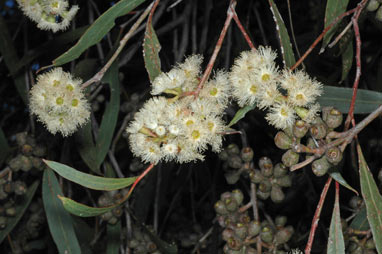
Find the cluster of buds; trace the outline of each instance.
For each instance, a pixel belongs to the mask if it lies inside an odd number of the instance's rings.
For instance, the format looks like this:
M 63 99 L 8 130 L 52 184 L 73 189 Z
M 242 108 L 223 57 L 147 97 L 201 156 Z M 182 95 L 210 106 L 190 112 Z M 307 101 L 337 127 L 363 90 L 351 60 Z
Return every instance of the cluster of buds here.
M 132 251 L 132 253 L 137 254 L 159 254 L 161 253 L 158 249 L 157 245 L 151 240 L 150 236 L 146 233 L 140 228 L 136 226 L 132 226 L 132 238 L 128 240 L 128 246 Z
M 252 169 L 249 176 L 252 182 L 258 185 L 257 191 L 257 195 L 259 198 L 264 200 L 269 198 L 275 203 L 279 203 L 283 201 L 285 197 L 285 195 L 282 189 L 284 187 L 290 187 L 292 184 L 292 180 L 287 167 L 282 163 L 277 163 L 274 167 L 271 160 L 267 157 L 261 157 L 258 164 L 260 169 Z
M 27 191 L 27 187 L 25 183 L 21 181 L 16 181 L 10 182 L 0 177 L 0 233 L 7 225 L 7 218 L 16 216 L 16 210 L 15 206 L 17 201 L 19 197 L 24 195 Z
M 128 191 L 124 189 L 120 191 L 105 192 L 99 197 L 97 202 L 99 207 L 107 207 L 119 202 L 127 193 L 125 192 Z M 118 206 L 107 212 L 101 215 L 101 219 L 108 223 L 112 225 L 115 225 L 119 220 L 123 213 L 123 208 L 122 206 Z
M 195 55 L 186 59 L 185 62 L 175 67 L 167 73 L 162 73 L 153 81 L 151 94 L 156 95 L 163 95 L 149 99 L 135 115 L 133 120 L 127 128 L 132 152 L 144 162 L 155 164 L 162 160 L 167 161 L 174 160 L 181 163 L 204 159 L 203 153 L 210 145 L 215 152 L 220 152 L 222 144 L 222 133 L 226 128 L 222 118 L 223 114 L 228 102 L 229 88 L 227 73 L 220 71 L 216 72 L 215 77 L 204 85 L 197 97 L 191 96 L 198 86 L 200 74 L 200 65 L 203 59 L 199 56 Z
M 74 17 L 79 9 L 78 5 L 73 5 L 68 11 L 69 4 L 67 0 L 17 0 L 18 4 L 26 16 L 27 16 L 32 20 L 37 23 L 37 27 L 42 30 L 50 30 L 54 32 L 67 29 L 69 26 L 70 22 Z
M 368 3 L 367 7 L 366 9 L 370 12 L 376 12 L 375 15 L 376 20 L 381 21 L 382 21 L 382 7 L 381 5 L 382 1 L 380 0 L 370 0 Z
M 316 157 L 312 164 L 312 170 L 315 175 L 321 176 L 327 173 L 330 168 L 342 161 L 342 151 L 338 146 L 326 147 L 338 133 L 334 132 L 333 130 L 341 125 L 343 120 L 342 112 L 332 107 L 323 107 L 322 117 L 316 117 L 310 124 L 302 120 L 296 121 L 292 127 L 278 132 L 274 138 L 276 146 L 281 149 L 287 150 L 282 157 L 282 161 L 286 167 L 291 167 L 299 163 L 300 153 L 308 153 L 307 159 L 309 159 L 311 155 Z M 301 144 L 302 140 L 306 140 L 306 145 Z M 302 138 L 307 137 L 307 140 Z
M 257 105 L 258 108 L 268 110 L 266 117 L 269 123 L 279 129 L 285 129 L 292 126 L 297 119 L 300 118 L 309 124 L 314 118 L 321 107 L 316 102 L 316 98 L 322 94 L 322 84 L 315 80 L 310 78 L 308 74 L 300 70 L 293 72 L 286 69 L 279 71 L 275 62 L 277 55 L 271 48 L 259 46 L 258 50 L 246 51 L 241 53 L 240 57 L 237 58 L 231 71 L 229 77 L 233 87 L 233 96 L 238 102 L 240 106 L 251 105 Z
M 46 147 L 43 145 L 37 142 L 35 138 L 29 135 L 28 136 L 26 132 L 22 132 L 15 135 L 18 149 L 18 154 L 8 162 L 8 166 L 10 167 L 13 172 L 17 172 L 21 170 L 23 172 L 28 172 L 33 169 L 38 170 L 44 170 L 45 166 L 42 161 L 42 157 L 46 156 Z
M 243 193 L 239 190 L 234 190 L 231 192 L 226 192 L 221 195 L 220 200 L 215 203 L 215 210 L 218 215 L 218 221 L 221 227 L 223 227 L 222 238 L 226 243 L 223 249 L 224 253 L 229 254 L 243 253 L 248 254 L 253 254 L 258 252 L 251 246 L 256 242 L 256 238 L 259 237 L 269 251 L 280 250 L 280 246 L 289 241 L 294 231 L 292 226 L 285 226 L 287 218 L 284 216 L 277 216 L 274 223 L 270 224 L 267 220 L 262 222 L 251 220 L 248 214 L 247 210 L 241 211 L 240 207 L 242 204 L 244 198 Z
M 85 124 L 90 117 L 90 107 L 85 97 L 84 91 L 81 86 L 82 82 L 80 79 L 74 79 L 71 74 L 63 71 L 62 68 L 55 68 L 48 72 L 40 75 L 37 78 L 37 82 L 32 88 L 30 92 L 30 107 L 31 113 L 37 115 L 39 122 L 40 120 L 53 135 L 59 132 L 65 137 L 70 135 L 77 130 L 79 126 Z

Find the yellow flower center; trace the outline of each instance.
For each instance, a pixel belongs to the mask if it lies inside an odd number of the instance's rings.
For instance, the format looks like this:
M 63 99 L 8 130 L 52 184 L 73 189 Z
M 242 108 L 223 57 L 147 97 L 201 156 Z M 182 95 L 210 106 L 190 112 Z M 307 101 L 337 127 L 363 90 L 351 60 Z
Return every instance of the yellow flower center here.
M 195 123 L 194 122 L 193 120 L 189 120 L 186 122 L 186 126 L 189 126 Z
M 73 99 L 72 102 L 72 106 L 76 107 L 79 103 L 80 102 L 76 99 Z
M 74 89 L 75 88 L 71 85 L 69 83 L 66 87 L 67 90 L 69 91 L 73 91 Z
M 208 124 L 207 125 L 209 130 L 212 131 L 214 129 L 215 125 L 213 122 L 208 122 Z
M 217 88 L 212 88 L 210 91 L 210 95 L 212 96 L 216 96 L 218 92 Z
M 270 75 L 268 74 L 263 74 L 261 78 L 263 82 L 264 81 L 269 81 L 270 79 Z
M 54 80 L 53 83 L 53 87 L 57 87 L 60 83 L 60 81 L 56 80 Z
M 283 108 L 280 110 L 280 114 L 285 117 L 288 115 L 287 112 L 288 111 L 284 108 Z
M 62 97 L 58 97 L 56 100 L 56 104 L 58 105 L 62 105 L 64 103 L 64 99 Z
M 61 124 L 65 123 L 64 122 L 64 119 L 63 118 L 59 118 L 60 125 Z
M 192 138 L 195 140 L 199 139 L 200 137 L 200 132 L 198 130 L 194 130 L 191 134 Z
M 256 85 L 252 85 L 250 88 L 250 91 L 254 94 L 256 94 L 258 89 L 257 90 L 257 86 Z
M 304 96 L 302 94 L 298 94 L 297 96 L 296 94 L 296 99 L 299 100 L 303 100 Z

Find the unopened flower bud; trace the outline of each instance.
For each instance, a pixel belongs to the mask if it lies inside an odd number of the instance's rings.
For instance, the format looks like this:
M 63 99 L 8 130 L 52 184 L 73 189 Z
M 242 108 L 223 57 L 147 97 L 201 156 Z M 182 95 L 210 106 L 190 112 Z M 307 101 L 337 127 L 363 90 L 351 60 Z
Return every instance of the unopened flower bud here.
M 274 177 L 278 178 L 283 176 L 287 174 L 288 170 L 288 168 L 282 163 L 277 163 L 274 167 L 274 171 L 273 173 Z
M 245 213 L 241 213 L 240 212 L 238 221 L 244 224 L 248 224 L 251 220 L 252 219 L 248 216 L 249 215 Z
M 242 223 L 238 223 L 235 225 L 234 232 L 235 234 L 238 238 L 243 239 L 247 236 L 247 229 L 246 225 L 245 225 Z
M 260 199 L 265 200 L 269 198 L 270 194 L 270 192 L 263 192 L 259 190 L 257 191 L 257 195 Z
M 363 204 L 363 199 L 361 197 L 357 196 L 353 196 L 350 200 L 349 202 L 349 206 L 354 209 L 359 209 Z
M 220 200 L 216 202 L 214 206 L 216 213 L 221 215 L 225 215 L 229 213 L 223 201 L 221 200 Z
M 228 150 L 224 150 L 220 152 L 219 155 L 219 159 L 223 160 L 224 161 L 228 160 L 230 157 L 227 151 Z
M 294 152 L 290 149 L 282 155 L 282 160 L 283 164 L 287 167 L 290 167 L 298 163 L 299 158 L 299 154 Z
M 260 170 L 254 169 L 256 170 L 251 170 L 249 175 L 252 182 L 258 184 L 264 179 L 264 177 L 261 172 Z
M 234 155 L 238 155 L 240 154 L 240 150 L 238 146 L 236 144 L 232 143 L 233 144 L 229 144 L 226 149 L 228 153 L 230 156 Z
M 281 229 L 276 232 L 275 237 L 275 242 L 278 244 L 282 244 L 287 243 L 290 239 L 293 233 L 294 232 L 293 227 L 289 226 L 286 227 Z
M 237 210 L 238 209 L 238 205 L 236 201 L 232 198 L 228 199 L 225 199 L 224 201 L 225 207 L 226 207 L 228 211 L 233 212 Z
M 275 144 L 278 148 L 283 149 L 285 150 L 290 148 L 292 144 L 292 138 L 285 133 L 286 132 L 280 131 L 276 134 L 276 135 L 274 139 Z
M 14 217 L 16 214 L 16 210 L 14 206 L 10 207 L 5 209 L 5 214 L 10 217 Z
M 327 160 L 325 156 L 324 156 L 319 159 L 314 161 L 312 164 L 312 169 L 313 173 L 317 176 L 322 176 L 326 174 L 328 170 L 331 166 L 331 165 Z
M 228 239 L 227 243 L 230 249 L 235 250 L 240 250 L 242 248 L 243 244 L 241 240 L 235 237 L 232 237 Z
M 228 160 L 228 163 L 229 167 L 236 169 L 240 169 L 242 167 L 243 163 L 242 159 L 238 155 L 232 156 L 232 154 Z
M 33 166 L 31 160 L 27 157 L 23 155 L 21 156 L 20 157 L 20 158 L 22 162 L 21 170 L 25 172 L 28 172 Z
M 26 186 L 25 182 L 20 181 L 16 181 L 14 182 L 13 183 L 13 190 L 16 195 L 23 195 L 25 194 L 27 190 L 27 186 Z
M 341 162 L 343 156 L 341 150 L 337 147 L 332 147 L 328 149 L 325 154 L 326 158 L 330 164 L 336 165 L 340 162 Z
M 275 223 L 276 227 L 281 228 L 285 226 L 287 221 L 287 217 L 285 216 L 276 216 L 275 221 Z
M 338 110 L 332 107 L 327 107 L 323 109 L 323 119 L 329 128 L 334 129 L 338 127 L 342 124 L 343 120 L 343 116 L 341 112 Z
M 256 236 L 260 233 L 261 227 L 260 223 L 257 221 L 250 221 L 252 222 L 248 223 L 248 235 L 252 237 Z
M 28 156 L 31 155 L 33 148 L 32 146 L 28 144 L 24 144 L 21 149 L 21 151 L 24 155 Z
M 244 197 L 242 191 L 238 189 L 236 189 L 232 191 L 232 197 L 234 198 L 238 205 L 241 205 L 243 201 Z
M 26 145 L 27 139 L 27 134 L 28 136 L 27 132 L 19 132 L 21 133 L 17 133 L 15 136 L 17 145 L 20 147 L 24 145 L 25 143 Z
M 252 148 L 250 147 L 246 147 L 241 150 L 241 159 L 245 162 L 251 162 L 253 159 L 254 153 Z
M 33 155 L 37 156 L 38 157 L 42 157 L 46 155 L 46 147 L 41 145 L 36 145 L 33 150 Z
M 259 160 L 259 166 L 261 170 L 261 173 L 266 177 L 271 177 L 273 174 L 273 164 L 270 158 L 266 157 L 261 157 Z
M 268 226 L 266 226 L 262 228 L 260 235 L 262 241 L 266 243 L 271 243 L 273 240 L 273 236 L 274 236 L 272 231 L 270 227 Z
M 311 134 L 313 138 L 318 139 L 322 139 L 326 137 L 327 133 L 327 125 L 323 122 L 319 122 L 310 127 L 310 134 Z
M 228 239 L 234 236 L 234 230 L 229 228 L 226 228 L 222 233 L 222 238 L 224 241 L 228 241 Z
M 305 136 L 309 128 L 308 124 L 305 121 L 301 120 L 297 120 L 293 126 L 293 133 L 294 137 L 299 138 L 301 138 Z
M 277 178 L 276 177 L 275 183 L 281 187 L 291 187 L 292 183 L 292 181 L 291 176 L 287 175 L 284 175 L 284 176 Z
M 269 179 L 265 179 L 260 183 L 259 187 L 259 191 L 266 192 L 267 192 L 271 191 L 272 187 L 272 185 Z
M 275 184 L 272 188 L 270 196 L 271 196 L 271 200 L 275 203 L 280 203 L 285 199 L 285 195 L 281 188 L 282 187 L 280 187 L 276 185 Z
M 380 5 L 380 3 L 376 0 L 371 0 L 368 2 L 367 9 L 368 11 L 373 12 L 378 9 L 378 8 Z

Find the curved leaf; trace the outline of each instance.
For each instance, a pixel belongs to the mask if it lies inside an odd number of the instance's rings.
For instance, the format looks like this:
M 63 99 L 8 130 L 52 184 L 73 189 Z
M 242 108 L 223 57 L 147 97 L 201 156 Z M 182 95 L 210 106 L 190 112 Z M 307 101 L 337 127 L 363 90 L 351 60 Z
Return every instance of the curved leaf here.
M 50 231 L 54 241 L 60 253 L 74 253 L 76 254 L 81 253 L 80 245 L 75 234 L 73 223 L 71 216 L 65 211 L 62 205 L 57 196 L 62 194 L 59 184 L 52 170 L 46 169 L 43 176 L 43 181 L 42 194 L 45 211 Z
M 143 53 L 145 65 L 145 67 L 149 75 L 149 78 L 151 82 L 161 73 L 161 64 L 159 56 L 159 52 L 161 48 L 161 46 L 159 42 L 156 34 L 153 28 L 152 24 L 152 20 L 149 18 L 148 22 L 147 22 L 143 46 Z
M 121 189 L 129 186 L 135 181 L 136 177 L 124 178 L 109 178 L 96 176 L 84 173 L 75 169 L 60 163 L 52 161 L 44 160 L 47 165 L 57 173 L 66 179 L 91 189 L 108 191 Z
M 230 127 L 235 124 L 240 120 L 245 117 L 246 113 L 252 110 L 256 107 L 256 104 L 252 105 L 249 105 L 242 108 L 238 110 L 233 118 L 230 122 L 227 127 Z
M 276 24 L 276 29 L 279 36 L 281 51 L 281 52 L 283 56 L 283 61 L 285 66 L 290 68 L 291 67 L 296 63 L 295 59 L 294 54 L 290 40 L 290 38 L 284 22 L 280 14 L 276 5 L 273 0 L 268 0 L 271 10 L 272 11 L 274 20 Z
M 10 233 L 17 224 L 25 212 L 33 198 L 39 184 L 39 181 L 35 181 L 28 189 L 26 193 L 22 198 L 21 202 L 17 203 L 16 203 L 15 207 L 16 211 L 16 216 L 14 217 L 8 217 L 7 220 L 7 225 L 4 229 L 0 230 L 0 243 L 4 240 L 6 236 Z
M 344 12 L 345 12 L 348 4 L 349 0 L 328 0 L 327 2 L 325 16 L 325 28 L 332 23 L 335 19 L 337 17 Z M 336 24 L 326 33 L 323 39 L 323 45 L 322 43 L 321 52 L 327 46 L 332 37 L 336 31 L 338 27 L 338 24 Z
M 131 11 L 146 0 L 122 0 L 117 3 L 111 7 L 99 17 L 95 21 L 86 31 L 75 45 L 63 54 L 54 60 L 53 63 L 55 66 L 59 66 L 69 62 L 79 57 L 85 50 L 99 42 L 115 25 L 115 18 L 125 15 Z
M 119 221 L 114 225 L 107 224 L 107 245 L 106 254 L 118 254 L 121 242 L 120 236 L 121 238 L 121 222 Z
M 60 195 L 57 197 L 60 199 L 65 210 L 74 215 L 82 217 L 92 217 L 100 215 L 111 210 L 121 204 L 119 203 L 115 204 L 111 206 L 98 208 L 96 207 L 91 207 L 80 203 L 68 198 L 67 198 Z
M 359 195 L 359 194 L 355 189 L 350 186 L 342 176 L 338 170 L 339 169 L 330 169 L 329 172 L 328 172 L 331 177 L 336 181 L 346 188 L 352 191 L 357 195 Z
M 367 217 L 369 222 L 373 237 L 376 247 L 378 253 L 382 253 L 382 213 L 381 215 L 382 207 L 382 197 L 370 171 L 363 155 L 361 148 L 359 144 L 357 144 L 357 149 L 359 165 L 360 182 L 362 194 L 366 207 Z
M 329 86 L 324 86 L 323 93 L 318 99 L 319 104 L 320 103 L 321 107 L 326 106 L 331 106 L 335 107 L 343 113 L 347 113 L 349 109 L 351 101 L 353 90 L 352 88 L 348 88 Z M 377 92 L 363 89 L 358 89 L 357 94 L 354 111 L 355 114 L 365 114 L 373 112 L 378 106 L 382 104 L 382 93 Z
M 339 193 L 338 188 L 336 191 L 334 208 L 333 209 L 331 222 L 329 230 L 329 235 L 327 247 L 327 254 L 344 254 L 345 252 L 345 245 L 344 240 L 340 215 L 339 202 Z M 338 185 L 335 186 L 338 187 Z

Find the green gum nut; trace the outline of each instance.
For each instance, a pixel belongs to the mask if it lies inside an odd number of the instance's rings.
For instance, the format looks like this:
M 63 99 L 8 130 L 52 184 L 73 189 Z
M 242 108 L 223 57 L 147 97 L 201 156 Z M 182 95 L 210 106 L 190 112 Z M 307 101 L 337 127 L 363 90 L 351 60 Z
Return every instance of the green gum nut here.
M 330 148 L 326 151 L 325 156 L 329 163 L 336 165 L 340 162 L 341 162 L 342 158 L 343 158 L 341 150 L 337 147 L 334 147 Z
M 230 249 L 235 250 L 240 250 L 242 248 L 243 244 L 241 240 L 236 237 L 232 237 L 228 239 L 227 243 Z
M 276 185 L 275 184 L 272 188 L 270 196 L 271 196 L 271 200 L 275 203 L 280 203 L 285 199 L 285 195 L 281 188 L 282 187 L 280 187 Z
M 309 127 L 307 123 L 305 121 L 301 120 L 297 120 L 293 126 L 293 133 L 294 137 L 299 138 L 300 138 L 304 137 L 309 129 Z
M 279 131 L 275 136 L 274 141 L 276 146 L 281 149 L 285 150 L 290 148 L 292 144 L 292 140 L 290 136 L 288 136 L 285 132 L 281 131 Z
M 240 213 L 239 216 L 239 222 L 243 223 L 244 224 L 248 224 L 251 220 L 251 218 L 247 215 L 249 214 L 244 213 Z
M 283 164 L 287 167 L 290 167 L 298 163 L 299 158 L 299 154 L 294 152 L 290 149 L 282 155 L 282 160 Z
M 251 180 L 251 182 L 258 184 L 264 179 L 264 177 L 260 170 L 254 169 L 253 171 L 252 169 L 249 175 Z
M 250 221 L 252 222 L 248 223 L 248 235 L 252 237 L 256 236 L 260 233 L 261 227 L 260 223 L 257 221 Z
M 323 109 L 323 119 L 329 128 L 334 129 L 338 127 L 342 124 L 343 120 L 343 116 L 342 112 L 341 112 L 335 108 L 331 107 L 327 107 Z
M 287 175 L 280 177 L 275 179 L 275 183 L 281 187 L 291 187 L 292 183 L 292 181 L 291 176 Z
M 276 227 L 281 228 L 285 226 L 287 221 L 287 217 L 285 216 L 280 216 L 280 215 L 275 218 L 275 223 Z
M 228 184 L 235 184 L 240 178 L 241 172 L 239 171 L 235 171 L 231 172 L 228 172 L 224 174 L 224 178 L 225 177 Z
M 240 154 L 240 150 L 238 146 L 236 144 L 232 143 L 233 144 L 229 144 L 226 149 L 228 154 L 231 156 L 234 155 L 238 155 Z
M 228 150 L 222 150 L 224 151 L 220 152 L 218 156 L 220 157 L 218 158 L 222 160 L 225 161 L 229 159 L 229 155 L 227 151 Z
M 232 157 L 228 159 L 228 163 L 229 167 L 236 169 L 240 169 L 242 167 L 243 163 L 242 159 L 237 155 L 233 155 L 235 156 L 230 156 Z
M 237 210 L 238 209 L 238 205 L 236 201 L 232 198 L 228 199 L 225 199 L 224 202 L 226 207 L 229 212 L 233 212 Z
M 278 244 L 282 244 L 287 243 L 290 239 L 293 233 L 294 232 L 293 227 L 289 226 L 286 227 L 281 229 L 276 232 L 275 237 L 275 242 Z
M 243 201 L 244 197 L 242 191 L 240 189 L 236 189 L 232 191 L 232 197 L 234 198 L 238 205 L 241 205 Z
M 288 168 L 282 163 L 277 163 L 274 168 L 274 172 L 273 173 L 274 177 L 278 178 L 284 176 L 288 173 Z
M 245 162 L 251 162 L 253 160 L 254 152 L 252 148 L 250 147 L 246 147 L 241 150 L 241 159 Z
M 378 9 L 378 8 L 380 5 L 380 3 L 376 0 L 370 0 L 368 3 L 367 7 L 366 9 L 371 12 L 373 12 Z
M 223 230 L 222 234 L 222 238 L 224 241 L 228 241 L 228 239 L 234 236 L 234 230 L 229 228 L 227 228 Z
M 270 192 L 263 192 L 259 190 L 257 191 L 257 195 L 260 199 L 265 200 L 269 198 L 270 194 Z
M 273 240 L 274 235 L 270 227 L 268 226 L 266 226 L 262 228 L 260 235 L 261 240 L 266 243 L 271 243 Z
M 221 215 L 225 215 L 229 213 L 223 201 L 221 200 L 220 200 L 215 203 L 214 208 L 217 214 Z
M 241 239 L 244 239 L 247 235 L 247 228 L 245 224 L 241 223 L 237 223 L 234 228 L 234 232 L 237 237 Z
M 266 157 L 261 157 L 259 160 L 258 164 L 261 170 L 261 173 L 266 177 L 271 177 L 273 174 L 273 164 L 270 158 Z
M 271 181 L 269 179 L 265 179 L 260 183 L 259 187 L 259 191 L 263 192 L 267 192 L 271 191 L 272 187 Z
M 316 140 L 325 138 L 327 134 L 328 129 L 327 125 L 323 122 L 320 122 L 315 124 L 310 127 L 310 133 L 312 137 L 316 139 Z
M 331 166 L 331 165 L 327 160 L 325 156 L 324 156 L 319 159 L 314 161 L 312 164 L 312 169 L 313 173 L 317 176 L 322 176 L 326 174 L 328 170 Z

